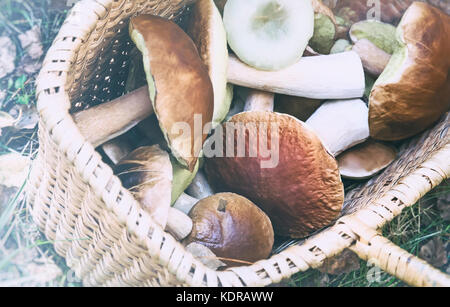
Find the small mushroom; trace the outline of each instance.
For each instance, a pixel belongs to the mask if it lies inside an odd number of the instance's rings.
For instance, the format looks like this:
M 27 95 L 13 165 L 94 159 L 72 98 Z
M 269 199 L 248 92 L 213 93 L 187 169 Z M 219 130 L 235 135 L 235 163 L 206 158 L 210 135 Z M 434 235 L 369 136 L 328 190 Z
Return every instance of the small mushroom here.
M 314 25 L 314 11 L 310 0 L 291 1 L 287 0 L 228 0 L 224 8 L 223 19 L 227 35 L 229 46 L 244 63 L 261 70 L 269 70 L 273 71 L 285 68 L 295 63 L 301 58 L 310 39 L 313 35 Z
M 449 75 L 450 67 L 450 41 L 445 33 L 450 33 L 450 16 L 427 4 L 419 2 L 414 2 L 405 13 L 397 29 L 398 42 L 401 47 L 396 49 L 388 65 L 377 80 L 371 92 L 369 100 L 369 124 L 371 137 L 378 140 L 391 141 L 402 140 L 420 133 L 436 122 L 450 107 L 450 79 Z
M 182 242 L 185 244 L 197 243 L 208 247 L 218 258 L 229 266 L 239 266 L 243 264 L 253 263 L 259 260 L 266 259 L 270 254 L 274 241 L 274 234 L 271 222 L 267 215 L 253 203 L 244 197 L 233 193 L 219 193 L 199 201 L 192 209 L 189 214 L 193 222 L 193 228 L 191 234 Z
M 365 141 L 369 138 L 368 113 L 368 108 L 365 102 L 360 99 L 349 100 L 329 101 L 324 103 L 305 123 L 315 131 L 331 154 L 335 156 L 352 147 Z
M 374 176 L 389 166 L 397 157 L 397 152 L 395 148 L 373 140 L 369 140 L 343 153 L 337 157 L 340 173 L 343 178 L 354 180 L 365 180 Z
M 245 196 L 262 208 L 272 221 L 276 233 L 281 236 L 290 236 L 296 238 L 301 238 L 328 225 L 339 216 L 343 204 L 344 190 L 336 160 L 326 149 L 315 132 L 304 123 L 289 115 L 271 112 L 259 112 L 253 111 L 238 114 L 232 117 L 223 127 L 223 151 L 220 156 L 205 158 L 205 172 L 210 183 L 215 191 L 232 192 Z M 248 128 L 241 138 L 243 142 L 236 141 L 242 131 L 235 128 L 241 124 Z M 243 157 L 235 154 L 241 150 L 246 153 Z M 231 144 L 237 145 L 239 148 L 230 148 Z
M 133 194 L 135 198 L 151 216 L 155 222 L 172 234 L 176 239 L 180 240 L 186 237 L 190 232 L 192 228 L 192 220 L 179 210 L 171 208 L 172 172 L 172 165 L 168 153 L 160 149 L 158 145 L 147 147 L 141 147 L 132 152 L 119 162 L 114 168 L 114 172 L 120 179 L 124 187 L 128 189 Z

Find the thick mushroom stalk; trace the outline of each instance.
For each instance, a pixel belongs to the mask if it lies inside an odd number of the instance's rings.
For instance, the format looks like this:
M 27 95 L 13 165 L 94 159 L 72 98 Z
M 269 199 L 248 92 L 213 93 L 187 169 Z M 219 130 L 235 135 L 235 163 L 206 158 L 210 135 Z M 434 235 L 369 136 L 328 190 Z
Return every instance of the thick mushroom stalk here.
M 369 138 L 368 113 L 368 108 L 365 102 L 359 99 L 350 100 L 329 101 L 323 104 L 305 123 L 315 131 L 331 154 L 335 156 L 352 147 L 365 141 Z
M 153 114 L 153 108 L 149 96 L 148 88 L 144 86 L 136 90 L 114 100 L 88 109 L 74 114 L 73 118 L 83 136 L 95 147 L 103 144 L 125 133 L 137 125 L 141 121 Z
M 344 99 L 362 97 L 365 87 L 364 72 L 360 57 L 353 51 L 335 54 L 309 57 L 303 57 L 295 64 L 279 71 L 262 71 L 251 67 L 243 63 L 234 56 L 229 56 L 229 62 L 228 81 L 233 84 L 275 93 L 309 98 L 322 99 Z
M 273 111 L 274 109 L 274 105 L 275 95 L 276 94 L 263 91 L 249 89 L 248 95 L 245 103 L 244 110 L 245 111 Z

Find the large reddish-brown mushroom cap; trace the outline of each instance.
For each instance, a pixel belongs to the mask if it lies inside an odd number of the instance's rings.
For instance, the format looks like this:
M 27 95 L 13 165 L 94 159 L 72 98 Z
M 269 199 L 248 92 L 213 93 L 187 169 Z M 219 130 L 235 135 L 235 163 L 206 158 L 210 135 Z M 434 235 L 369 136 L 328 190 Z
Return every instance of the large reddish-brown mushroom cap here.
M 194 119 L 196 115 L 201 118 L 203 125 L 212 121 L 214 102 L 213 88 L 207 69 L 200 56 L 195 45 L 189 36 L 177 25 L 173 22 L 157 16 L 149 15 L 141 15 L 130 19 L 130 34 L 137 47 L 143 54 L 143 59 L 151 100 L 161 128 L 175 157 L 182 164 L 193 170 L 206 135 L 195 138 Z M 189 133 L 182 133 L 188 125 L 190 129 Z
M 184 243 L 188 244 L 192 242 L 199 243 L 211 249 L 216 256 L 223 258 L 222 260 L 229 265 L 234 266 L 251 263 L 266 258 L 270 255 L 274 241 L 274 234 L 271 222 L 267 215 L 253 203 L 245 197 L 232 193 L 219 193 L 201 200 L 193 207 L 189 214 L 193 222 L 193 228 L 191 233 Z
M 397 35 L 400 39 L 399 43 L 402 45 L 394 54 L 388 65 L 373 87 L 370 97 L 369 123 L 371 136 L 376 139 L 389 141 L 407 138 L 423 131 L 437 121 L 450 107 L 450 77 L 449 73 L 450 65 L 450 17 L 438 9 L 424 3 L 416 2 L 407 10 L 398 27 Z
M 250 133 L 248 129 L 245 134 L 245 141 L 246 157 L 225 157 L 227 144 L 237 144 L 237 136 L 233 142 L 230 138 L 238 133 L 227 132 L 227 124 L 224 124 L 224 157 L 215 157 L 206 159 L 205 169 L 211 183 L 217 190 L 234 192 L 247 197 L 263 209 L 271 219 L 276 233 L 283 236 L 303 237 L 330 224 L 339 214 L 343 206 L 344 191 L 336 160 L 328 153 L 315 133 L 302 122 L 291 116 L 283 114 L 268 112 L 245 112 L 236 115 L 230 119 L 230 123 L 252 124 L 257 127 L 257 133 Z M 271 168 L 263 168 L 261 163 L 268 160 L 267 155 L 257 147 L 267 134 L 268 144 L 267 148 L 275 148 L 278 143 L 278 152 L 274 151 L 272 162 L 278 160 L 278 163 Z M 254 158 L 248 155 L 255 150 L 258 154 Z

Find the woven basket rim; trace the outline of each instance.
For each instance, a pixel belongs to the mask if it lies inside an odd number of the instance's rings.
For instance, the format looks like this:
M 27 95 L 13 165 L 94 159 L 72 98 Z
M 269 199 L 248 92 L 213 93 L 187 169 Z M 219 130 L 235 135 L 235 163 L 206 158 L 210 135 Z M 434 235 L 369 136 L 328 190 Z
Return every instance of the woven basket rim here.
M 114 0 L 83 0 L 75 4 L 45 58 L 44 63 L 36 83 L 37 106 L 41 117 L 41 124 L 51 131 L 53 140 L 69 160 L 73 162 L 79 173 L 91 187 L 96 194 L 129 230 L 131 234 L 137 236 L 148 248 L 153 257 L 161 257 L 159 251 L 151 251 L 148 236 L 150 228 L 153 234 L 163 237 L 166 243 L 181 251 L 194 267 L 210 277 L 213 285 L 268 285 L 289 277 L 295 273 L 322 265 L 325 259 L 338 254 L 355 243 L 361 235 L 347 222 L 356 216 L 359 220 L 368 215 L 380 215 L 380 208 L 386 208 L 376 202 L 367 208 L 357 211 L 350 216 L 346 216 L 318 234 L 307 239 L 300 245 L 292 246 L 265 260 L 258 261 L 252 265 L 228 269 L 224 271 L 214 271 L 206 267 L 186 251 L 183 246 L 151 219 L 127 190 L 121 184 L 108 165 L 102 162 L 94 147 L 85 140 L 69 113 L 70 103 L 66 85 L 72 64 L 76 58 L 77 52 L 99 21 L 106 16 Z M 195 285 L 203 284 L 204 280 L 196 280 L 191 272 L 180 273 L 180 267 L 169 268 L 169 271 L 183 283 Z M 425 189 L 420 189 L 420 193 L 415 193 L 410 202 L 418 199 L 448 176 L 450 170 L 446 169 L 444 174 L 440 174 L 430 185 L 426 182 Z M 84 164 L 81 168 L 76 154 L 83 150 L 91 156 L 95 166 L 88 173 Z M 389 210 L 394 212 L 386 218 L 370 219 L 375 221 L 373 227 L 379 227 L 401 212 L 407 204 Z M 435 154 L 441 160 L 450 154 L 450 145 L 448 144 Z M 55 61 L 60 61 L 63 57 L 66 62 L 65 67 L 56 69 L 60 74 L 55 74 Z M 119 190 L 107 191 L 107 185 L 121 186 Z M 66 35 L 73 30 L 82 37 Z M 122 200 L 118 203 L 116 199 L 117 194 L 122 194 Z M 67 135 L 71 135 L 71 142 L 66 141 Z M 77 24 L 81 15 L 83 23 Z M 98 181 L 92 181 L 93 176 L 99 178 Z M 180 1 L 173 1 L 179 5 L 184 1 Z M 408 189 L 403 187 L 403 193 Z

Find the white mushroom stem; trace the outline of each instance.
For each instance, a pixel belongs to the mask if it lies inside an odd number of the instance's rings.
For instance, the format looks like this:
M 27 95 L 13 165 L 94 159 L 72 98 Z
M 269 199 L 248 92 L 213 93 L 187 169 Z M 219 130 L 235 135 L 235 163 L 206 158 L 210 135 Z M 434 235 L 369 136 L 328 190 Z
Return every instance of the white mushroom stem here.
M 165 229 L 168 232 L 173 235 L 176 240 L 180 241 L 189 236 L 193 228 L 193 224 L 192 220 L 188 215 L 181 211 L 175 208 L 171 207 L 168 212 L 168 216 L 167 223 Z
M 182 193 L 175 203 L 174 203 L 172 207 L 179 210 L 187 215 L 198 201 L 200 200 L 185 193 Z
M 189 187 L 186 190 L 187 194 L 198 199 L 202 199 L 210 196 L 214 194 L 214 192 L 212 188 L 208 182 L 205 175 L 203 171 L 199 170 L 193 180 Z
M 226 266 L 226 264 L 219 260 L 215 254 L 207 247 L 198 243 L 194 242 L 189 244 L 186 247 L 186 251 L 188 251 L 207 267 L 214 270 L 217 270 L 218 268 Z
M 359 39 L 355 44 L 352 49 L 354 51 L 359 55 L 362 61 L 364 69 L 369 73 L 376 77 L 378 77 L 382 73 L 389 62 L 392 56 L 386 52 L 378 47 L 367 39 Z
M 301 58 L 297 63 L 285 69 L 278 71 L 263 71 L 255 69 L 243 63 L 233 55 L 229 57 L 228 79 L 230 83 L 247 87 L 276 93 L 309 98 L 322 99 L 342 99 L 362 97 L 365 89 L 365 83 L 364 72 L 360 57 L 355 52 L 351 51 L 336 54 Z
M 88 109 L 74 114 L 73 118 L 83 136 L 95 147 L 96 147 L 126 132 L 153 113 L 152 105 L 150 100 L 147 85 L 132 92 L 114 100 Z
M 104 152 L 113 163 L 116 164 L 131 152 L 132 152 L 133 149 L 129 142 L 128 143 L 125 137 L 126 136 L 123 136 L 119 137 L 109 141 L 102 145 L 102 148 Z
M 274 106 L 275 94 L 273 93 L 262 91 L 261 90 L 249 89 L 248 95 L 245 102 L 244 111 L 272 111 L 274 110 Z
M 329 152 L 335 156 L 352 147 L 365 141 L 369 138 L 368 113 L 368 108 L 365 102 L 360 99 L 349 100 L 329 101 L 323 104 L 305 123 L 314 130 L 318 135 L 322 142 Z

